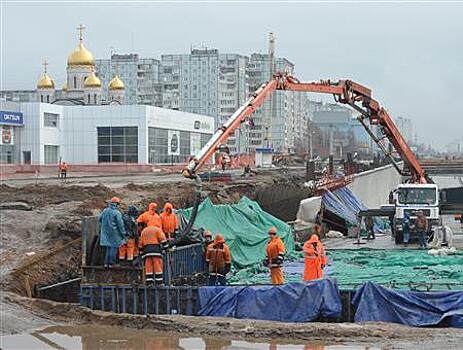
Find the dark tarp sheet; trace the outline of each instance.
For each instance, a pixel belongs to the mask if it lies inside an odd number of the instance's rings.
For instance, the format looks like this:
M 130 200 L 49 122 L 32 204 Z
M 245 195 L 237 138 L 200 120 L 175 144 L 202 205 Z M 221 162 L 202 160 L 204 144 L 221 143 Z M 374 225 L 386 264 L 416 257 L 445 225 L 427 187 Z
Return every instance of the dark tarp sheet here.
M 255 319 L 288 322 L 307 322 L 316 320 L 320 316 L 334 318 L 340 317 L 342 306 L 339 291 L 334 281 L 327 279 L 322 279 L 303 283 L 293 283 L 277 286 L 250 286 L 228 287 L 203 287 L 199 288 L 198 296 L 199 316 L 210 316 L 231 317 L 243 319 Z
M 204 229 L 200 227 L 199 228 L 195 226 L 188 232 L 183 232 L 183 229 L 187 226 L 188 220 L 185 216 L 182 211 L 177 211 L 176 213 L 179 223 L 179 236 L 177 237 L 176 244 L 178 246 L 187 245 L 196 243 L 200 243 L 204 242 L 203 233 Z
M 369 282 L 361 286 L 355 294 L 352 303 L 357 309 L 355 316 L 355 322 L 377 321 L 397 323 L 412 326 L 424 326 L 437 325 L 446 318 L 450 326 L 463 328 L 463 291 L 427 292 L 419 292 L 389 289 Z
M 350 208 L 357 214 L 360 210 L 364 210 L 368 209 L 355 195 L 351 190 L 346 187 L 342 187 L 334 191 L 333 194 L 343 203 Z
M 348 187 L 343 187 L 331 192 L 326 192 L 323 196 L 322 201 L 325 208 L 332 213 L 344 219 L 349 226 L 356 226 L 358 223 L 358 214 L 360 210 L 366 210 L 368 209 L 356 196 Z M 375 232 L 381 232 L 384 225 L 383 220 L 379 218 L 374 218 L 375 226 Z
M 357 225 L 357 214 L 358 210 L 350 202 L 350 201 L 344 198 L 347 195 L 344 193 L 337 193 L 337 190 L 333 192 L 326 192 L 323 196 L 322 202 L 325 209 L 338 216 L 342 218 L 351 226 Z M 355 196 L 352 194 L 353 198 Z

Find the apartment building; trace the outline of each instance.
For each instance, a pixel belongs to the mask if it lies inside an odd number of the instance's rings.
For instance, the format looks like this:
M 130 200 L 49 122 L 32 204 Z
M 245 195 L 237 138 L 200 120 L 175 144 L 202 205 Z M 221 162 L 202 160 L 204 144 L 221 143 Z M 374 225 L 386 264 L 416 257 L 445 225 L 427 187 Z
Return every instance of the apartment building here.
M 142 104 L 147 105 L 162 106 L 162 96 L 160 80 L 160 74 L 161 66 L 159 60 L 152 58 L 140 58 L 138 54 L 112 54 L 110 59 L 101 59 L 95 60 L 95 68 L 96 74 L 100 79 L 104 88 L 102 92 L 102 99 L 106 100 L 109 92 L 107 87 L 114 76 L 118 75 L 125 85 L 125 104 Z

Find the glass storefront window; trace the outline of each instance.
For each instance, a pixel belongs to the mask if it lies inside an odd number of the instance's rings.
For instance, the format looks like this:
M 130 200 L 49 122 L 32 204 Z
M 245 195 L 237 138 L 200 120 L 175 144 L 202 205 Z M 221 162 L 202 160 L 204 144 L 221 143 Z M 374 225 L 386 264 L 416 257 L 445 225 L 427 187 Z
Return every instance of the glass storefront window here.
M 47 164 L 57 164 L 58 162 L 59 146 L 55 145 L 44 145 L 44 163 Z
M 163 129 L 150 127 L 148 130 L 148 162 L 152 164 L 161 163 L 186 163 L 191 156 L 191 145 L 190 132 L 184 131 L 179 131 L 180 141 L 180 155 L 168 155 L 168 129 Z M 201 147 L 205 145 L 212 135 L 207 134 L 201 134 Z
M 97 127 L 98 151 L 98 163 L 107 162 L 138 163 L 138 127 Z

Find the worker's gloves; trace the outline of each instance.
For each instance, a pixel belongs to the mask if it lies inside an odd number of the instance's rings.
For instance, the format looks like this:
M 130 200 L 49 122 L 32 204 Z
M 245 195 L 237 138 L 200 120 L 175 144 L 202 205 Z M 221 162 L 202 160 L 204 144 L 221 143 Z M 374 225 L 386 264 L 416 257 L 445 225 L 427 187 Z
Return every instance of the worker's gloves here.
M 279 255 L 275 258 L 272 259 L 272 265 L 276 265 L 278 266 L 283 264 L 284 256 L 280 254 L 281 255 Z
M 165 241 L 161 241 L 160 244 L 162 250 L 164 250 L 168 249 L 169 245 L 170 244 L 166 241 L 168 240 L 163 240 Z

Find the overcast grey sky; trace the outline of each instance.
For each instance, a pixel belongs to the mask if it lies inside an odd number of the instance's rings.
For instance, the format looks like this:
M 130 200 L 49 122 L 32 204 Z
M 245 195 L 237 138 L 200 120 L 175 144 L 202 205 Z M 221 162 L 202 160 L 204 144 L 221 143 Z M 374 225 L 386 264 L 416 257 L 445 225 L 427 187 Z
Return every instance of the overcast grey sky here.
M 137 52 L 143 57 L 158 57 L 166 53 L 188 53 L 190 45 L 204 45 L 217 48 L 222 52 L 249 54 L 257 51 L 266 52 L 267 32 L 273 31 L 277 38 L 277 55 L 286 57 L 296 64 L 296 72 L 299 79 L 307 81 L 322 79 L 352 79 L 371 88 L 376 98 L 393 114 L 411 118 L 415 123 L 420 140 L 441 147 L 454 139 L 463 137 L 461 100 L 463 95 L 463 3 L 380 4 L 344 3 L 333 4 L 309 3 L 276 4 L 266 3 L 241 4 L 219 3 L 142 3 L 120 4 L 108 2 L 91 4 L 4 3 L 2 21 L 2 89 L 33 89 L 42 68 L 41 63 L 45 58 L 50 63 L 48 70 L 59 87 L 64 80 L 67 55 L 75 48 L 77 41 L 76 27 L 81 22 L 87 28 L 84 35 L 85 44 L 96 58 L 108 58 L 112 47 L 119 53 Z

